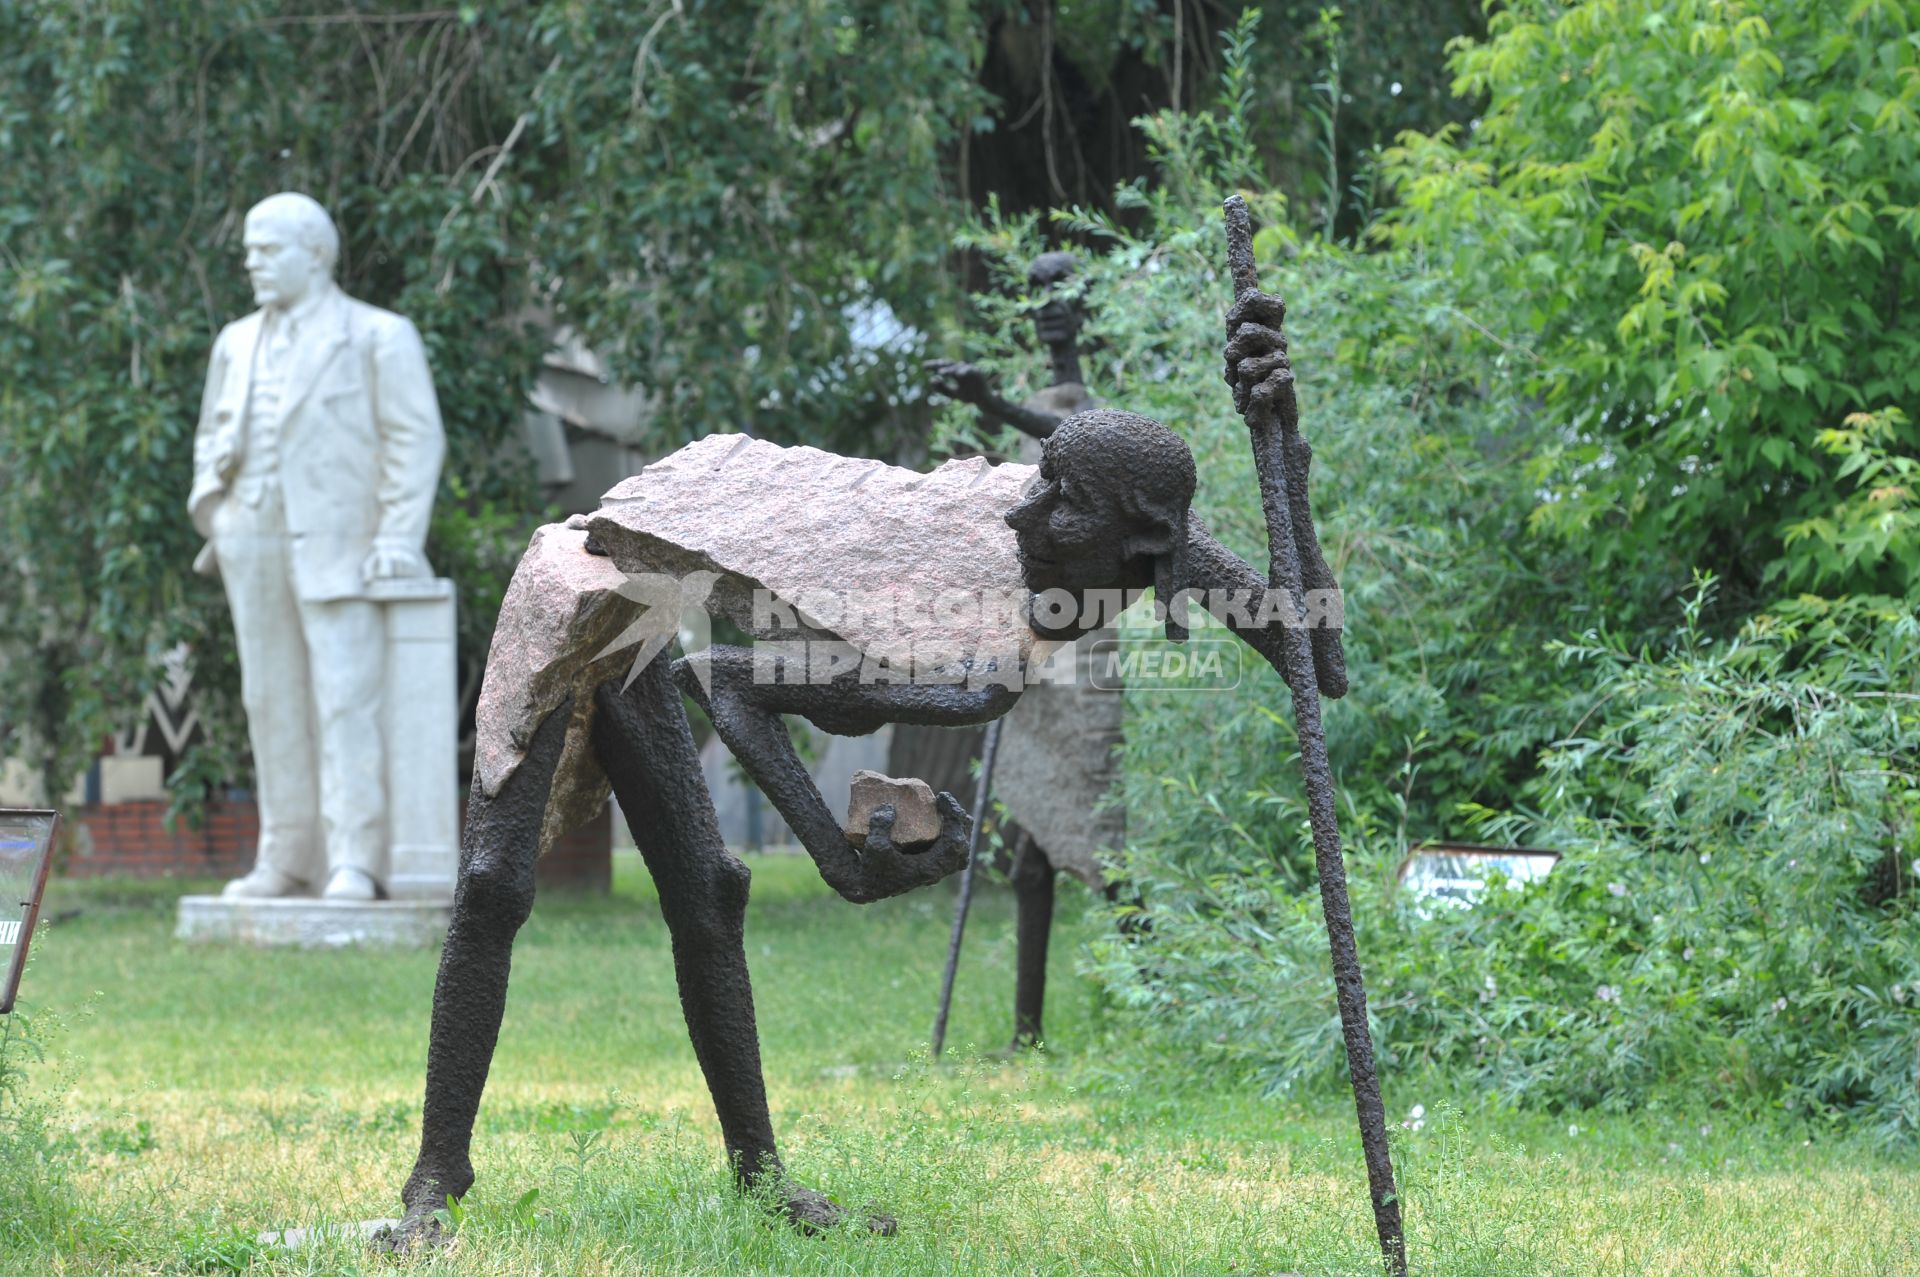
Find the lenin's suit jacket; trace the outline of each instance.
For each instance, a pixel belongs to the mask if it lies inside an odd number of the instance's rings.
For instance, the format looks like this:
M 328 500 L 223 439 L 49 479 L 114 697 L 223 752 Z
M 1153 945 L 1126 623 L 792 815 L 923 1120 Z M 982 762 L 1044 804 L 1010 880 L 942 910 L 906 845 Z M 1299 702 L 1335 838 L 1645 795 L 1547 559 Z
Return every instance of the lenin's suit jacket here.
M 376 536 L 422 550 L 445 448 L 441 418 L 421 338 L 408 319 L 348 297 L 335 288 L 307 322 L 292 348 L 281 397 L 278 455 L 294 587 L 301 600 L 318 601 L 363 595 L 361 569 Z M 246 416 L 255 348 L 262 334 L 265 311 L 256 311 L 226 326 L 214 343 L 195 442 L 194 481 L 187 505 L 198 531 L 211 538 L 213 512 L 220 499 L 258 502 L 258 493 L 230 491 L 244 463 L 222 474 L 216 464 L 223 453 L 236 458 L 247 447 Z

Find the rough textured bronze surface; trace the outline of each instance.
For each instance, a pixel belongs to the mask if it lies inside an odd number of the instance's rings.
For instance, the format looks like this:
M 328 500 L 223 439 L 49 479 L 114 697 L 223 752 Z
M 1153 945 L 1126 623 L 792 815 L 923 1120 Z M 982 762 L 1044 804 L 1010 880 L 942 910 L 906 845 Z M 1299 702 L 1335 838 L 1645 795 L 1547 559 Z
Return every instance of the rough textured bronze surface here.
M 1292 692 L 1301 766 L 1343 1036 L 1379 1243 L 1387 1271 L 1405 1277 L 1408 1265 L 1399 1195 L 1392 1168 L 1364 986 L 1351 915 L 1332 776 L 1326 750 L 1319 695 L 1342 696 L 1348 688 L 1339 630 L 1280 629 L 1278 658 L 1268 655 Z M 1236 299 L 1227 313 L 1226 377 L 1247 427 L 1258 473 L 1269 540 L 1271 588 L 1288 591 L 1297 612 L 1307 589 L 1333 587 L 1332 574 L 1322 559 L 1307 500 L 1309 449 L 1298 431 L 1299 414 L 1284 330 L 1285 305 L 1280 297 L 1259 292 L 1248 211 L 1244 200 L 1233 195 L 1225 203 L 1229 263 Z
M 513 941 L 532 909 L 540 828 L 573 707 L 564 697 L 530 733 L 520 765 L 493 796 L 482 792 L 477 776 L 469 798 L 452 919 L 443 947 L 434 991 L 420 1151 L 401 1195 L 406 1212 L 399 1228 L 375 1238 L 376 1246 L 396 1252 L 444 1240 L 434 1212 L 470 1189 L 475 1174 L 469 1157 L 472 1130 L 503 1017 Z
M 805 846 L 825 881 L 847 900 L 866 903 L 936 882 L 965 866 L 974 821 L 948 792 L 933 798 L 938 833 L 927 846 L 910 844 L 896 803 L 871 807 L 864 846 L 855 849 L 796 753 L 783 715 L 797 715 L 832 733 L 859 735 L 891 722 L 955 728 L 996 720 L 1016 704 L 1022 682 L 871 684 L 854 671 L 818 683 L 758 680 L 753 650 L 719 644 L 670 663 L 664 650 L 638 668 L 617 641 L 646 609 L 631 589 L 633 574 L 711 574 L 716 599 L 736 605 L 748 580 L 793 598 L 843 568 L 877 587 L 927 571 L 960 589 L 1068 592 L 1242 588 L 1260 590 L 1263 577 L 1215 542 L 1188 509 L 1196 481 L 1191 453 L 1176 434 L 1143 416 L 1096 410 L 1058 423 L 1038 470 L 962 462 L 928 476 L 725 436 L 683 450 L 678 465 L 631 480 L 587 528 L 544 528 L 535 538 L 509 592 L 486 678 L 483 762 L 476 770 L 451 927 L 436 986 L 420 1156 L 403 1192 L 407 1218 L 387 1243 L 400 1247 L 435 1236 L 433 1210 L 472 1185 L 471 1131 L 501 1022 L 513 938 L 533 906 L 533 866 L 554 813 L 610 782 L 659 891 L 690 1036 L 709 1085 L 735 1175 L 748 1187 L 770 1187 L 784 1214 L 810 1229 L 842 1216 L 823 1195 L 790 1182 L 777 1154 L 765 1096 L 742 933 L 748 872 L 721 844 L 682 705 L 690 697 Z M 1309 647 L 1242 620 L 1235 628 L 1271 660 L 1285 653 L 1297 678 Z M 981 617 L 982 635 L 1015 638 L 1023 660 L 1041 647 L 1029 622 Z M 1037 861 L 1018 875 L 1037 904 L 1023 925 L 1046 926 Z M 845 639 L 883 646 L 892 632 L 856 616 Z M 942 519 L 952 519 L 962 548 L 941 547 Z M 1309 775 L 1316 804 L 1332 791 Z M 875 1215 L 868 1226 L 890 1232 L 893 1221 Z M 809 501 L 829 502 L 832 513 L 816 516 Z

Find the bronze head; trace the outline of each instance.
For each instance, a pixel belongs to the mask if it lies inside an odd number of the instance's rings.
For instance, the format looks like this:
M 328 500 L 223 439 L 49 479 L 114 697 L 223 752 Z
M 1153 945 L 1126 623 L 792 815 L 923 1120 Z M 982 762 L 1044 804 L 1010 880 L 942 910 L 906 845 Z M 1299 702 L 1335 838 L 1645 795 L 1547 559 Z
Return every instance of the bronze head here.
M 1076 338 L 1083 321 L 1078 299 L 1062 286 L 1077 272 L 1078 263 L 1070 253 L 1054 251 L 1041 254 L 1029 265 L 1028 284 L 1031 291 L 1047 299 L 1033 311 L 1036 336 L 1048 349 L 1056 384 L 1081 381 Z
M 1116 410 L 1094 410 L 1069 417 L 1046 439 L 1040 470 L 1021 501 L 1004 515 L 1015 534 L 1024 582 L 1034 595 L 1060 589 L 1083 597 L 1087 591 L 1154 587 L 1162 597 L 1171 598 L 1184 564 L 1188 514 L 1197 478 L 1191 451 L 1178 435 L 1150 418 Z M 1052 638 L 1091 629 L 1085 624 L 1063 630 L 1035 625 Z

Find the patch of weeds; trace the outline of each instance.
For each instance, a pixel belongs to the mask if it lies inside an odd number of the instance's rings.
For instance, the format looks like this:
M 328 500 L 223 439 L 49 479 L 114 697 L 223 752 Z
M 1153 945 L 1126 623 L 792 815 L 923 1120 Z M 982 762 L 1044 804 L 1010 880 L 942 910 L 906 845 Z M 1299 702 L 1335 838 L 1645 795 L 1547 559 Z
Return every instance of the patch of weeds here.
M 444 1206 L 434 1214 L 447 1234 L 458 1236 L 464 1229 L 474 1228 L 489 1231 L 535 1231 L 539 1226 L 540 1214 L 537 1208 L 540 1190 L 536 1187 L 527 1190 L 509 1203 L 479 1202 L 448 1197 Z
M 145 1119 L 137 1119 L 130 1128 L 107 1127 L 101 1130 L 96 1141 L 98 1149 L 103 1153 L 132 1158 L 152 1150 L 158 1146 L 149 1121 Z
M 1541 1251 L 1540 1238 L 1551 1231 L 1551 1193 L 1540 1190 L 1565 1180 L 1566 1170 L 1559 1156 L 1531 1157 L 1518 1143 L 1474 1128 L 1457 1107 L 1442 1103 L 1437 1113 L 1410 1120 L 1392 1134 L 1393 1153 L 1410 1222 L 1409 1253 L 1424 1253 L 1440 1271 L 1472 1272 L 1489 1276 L 1549 1272 L 1553 1264 Z
M 571 1177 L 577 1190 L 585 1177 L 588 1164 L 606 1151 L 601 1142 L 604 1131 L 599 1130 L 570 1132 L 572 1164 L 560 1168 Z
M 179 1264 L 185 1272 L 242 1274 L 267 1250 L 266 1246 L 254 1235 L 236 1225 L 229 1224 L 223 1228 L 201 1226 L 178 1236 Z
M 55 1134 L 53 1118 L 59 1106 L 59 1089 L 36 1084 L 31 1073 L 47 1061 L 47 1043 L 61 1028 L 58 1018 L 44 1011 L 31 1014 L 16 1008 L 0 1037 L 0 1251 L 29 1251 L 46 1246 L 50 1238 L 70 1226 L 77 1213 L 70 1186 L 74 1167 L 81 1155 L 74 1139 Z

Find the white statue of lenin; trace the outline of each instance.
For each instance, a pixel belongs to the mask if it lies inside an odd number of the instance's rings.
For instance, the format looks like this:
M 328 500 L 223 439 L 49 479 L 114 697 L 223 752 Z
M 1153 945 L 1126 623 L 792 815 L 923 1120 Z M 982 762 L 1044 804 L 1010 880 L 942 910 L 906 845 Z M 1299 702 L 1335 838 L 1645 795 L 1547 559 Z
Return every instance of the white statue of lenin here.
M 256 204 L 244 220 L 245 263 L 260 309 L 226 326 L 213 346 L 195 443 L 189 513 L 207 542 L 194 567 L 221 575 L 236 630 L 261 829 L 256 865 L 223 894 L 250 897 L 320 894 L 329 899 L 368 900 L 384 895 L 387 802 L 382 725 L 385 635 L 380 605 L 364 597 L 368 584 L 380 578 L 430 575 L 423 548 L 444 451 L 443 428 L 422 341 L 409 320 L 345 296 L 332 280 L 340 238 L 325 209 L 306 195 L 283 192 Z

